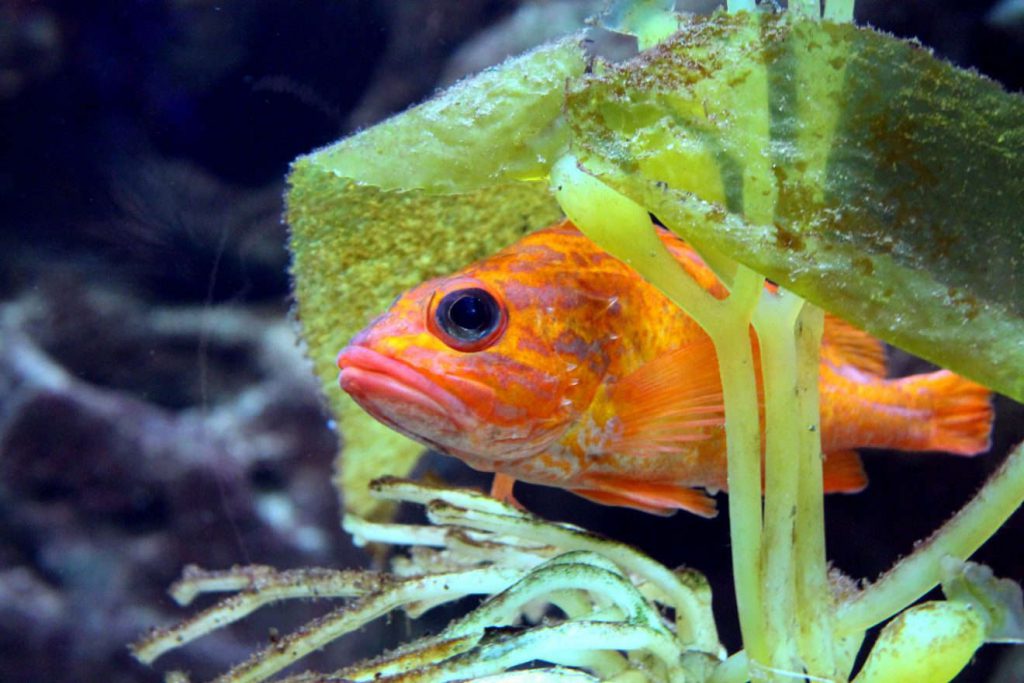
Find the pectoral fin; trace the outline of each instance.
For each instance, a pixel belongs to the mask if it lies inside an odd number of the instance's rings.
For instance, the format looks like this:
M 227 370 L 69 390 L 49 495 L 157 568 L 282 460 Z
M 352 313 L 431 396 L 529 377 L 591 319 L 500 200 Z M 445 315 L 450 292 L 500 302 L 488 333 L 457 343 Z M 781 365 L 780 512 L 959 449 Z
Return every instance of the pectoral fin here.
M 606 448 L 611 452 L 640 456 L 677 452 L 683 443 L 705 439 L 724 424 L 724 407 L 716 357 L 713 344 L 705 338 L 663 355 L 641 367 L 612 386 L 609 393 L 612 414 L 620 421 L 621 430 L 610 438 Z

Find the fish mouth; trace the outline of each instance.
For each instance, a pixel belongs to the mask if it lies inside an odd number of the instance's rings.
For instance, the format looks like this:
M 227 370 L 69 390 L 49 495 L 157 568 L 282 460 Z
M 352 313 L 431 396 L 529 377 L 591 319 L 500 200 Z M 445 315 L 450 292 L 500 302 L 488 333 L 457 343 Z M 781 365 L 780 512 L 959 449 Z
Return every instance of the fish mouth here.
M 471 412 L 464 402 L 409 365 L 362 346 L 350 345 L 341 351 L 337 360 L 340 387 L 373 417 L 396 430 L 423 442 L 427 434 L 438 430 L 450 433 L 465 432 L 476 422 Z

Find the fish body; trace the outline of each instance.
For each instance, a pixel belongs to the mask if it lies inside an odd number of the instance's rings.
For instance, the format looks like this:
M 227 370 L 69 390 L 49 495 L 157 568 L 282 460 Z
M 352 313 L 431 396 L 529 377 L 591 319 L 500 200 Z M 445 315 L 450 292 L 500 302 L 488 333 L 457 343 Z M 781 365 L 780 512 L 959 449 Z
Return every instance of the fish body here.
M 664 514 L 681 509 L 712 517 L 715 502 L 704 493 L 727 489 L 724 410 L 714 346 L 694 320 L 630 268 L 600 249 L 567 221 L 525 236 L 520 242 L 453 275 L 428 281 L 404 293 L 339 354 L 340 386 L 376 419 L 436 450 L 459 458 L 476 469 L 497 473 L 495 491 L 510 497 L 513 479 L 560 487 L 599 502 Z M 909 450 L 943 450 L 969 456 L 987 450 L 992 417 L 988 390 L 947 371 L 887 380 L 882 343 L 842 321 L 827 315 L 820 362 L 821 421 L 826 492 L 859 492 L 867 483 L 855 448 L 876 447 Z M 715 297 L 724 298 L 728 292 L 690 246 L 662 229 L 661 240 L 687 273 Z

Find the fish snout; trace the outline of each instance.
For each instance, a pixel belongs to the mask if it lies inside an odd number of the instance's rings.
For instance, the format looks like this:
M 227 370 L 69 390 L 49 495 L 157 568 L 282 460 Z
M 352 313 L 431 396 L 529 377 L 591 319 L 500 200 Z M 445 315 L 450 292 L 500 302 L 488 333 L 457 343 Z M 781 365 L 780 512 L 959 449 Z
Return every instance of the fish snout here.
M 420 371 L 405 363 L 358 344 L 356 339 L 338 354 L 339 386 L 376 419 L 410 436 L 430 439 L 434 431 L 448 432 L 469 430 L 476 421 L 464 402 Z

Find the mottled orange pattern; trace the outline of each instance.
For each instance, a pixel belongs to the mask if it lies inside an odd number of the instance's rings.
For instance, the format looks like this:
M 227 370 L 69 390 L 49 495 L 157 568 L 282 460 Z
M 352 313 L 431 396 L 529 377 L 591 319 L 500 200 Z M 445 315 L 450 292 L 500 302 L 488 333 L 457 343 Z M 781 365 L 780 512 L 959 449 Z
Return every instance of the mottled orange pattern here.
M 526 236 L 520 242 L 449 277 L 430 280 L 400 296 L 388 310 L 354 338 L 339 356 L 342 386 L 374 417 L 428 446 L 461 459 L 477 469 L 499 473 L 495 491 L 510 497 L 512 479 L 565 488 L 599 502 L 661 513 L 684 509 L 706 516 L 714 515 L 714 501 L 696 488 L 714 492 L 726 488 L 724 417 L 715 351 L 706 334 L 686 314 L 624 264 L 599 249 L 567 221 Z M 867 483 L 854 447 L 882 447 L 909 450 L 943 450 L 968 455 L 987 450 L 992 417 L 988 390 L 946 371 L 887 381 L 882 344 L 842 321 L 827 317 L 821 359 L 822 430 L 826 491 L 858 491 Z M 659 230 L 662 241 L 688 273 L 715 296 L 724 298 L 726 290 L 692 249 L 667 231 Z M 447 333 L 454 319 L 468 321 L 470 341 L 459 341 Z M 472 296 L 465 308 L 450 312 L 463 295 Z

